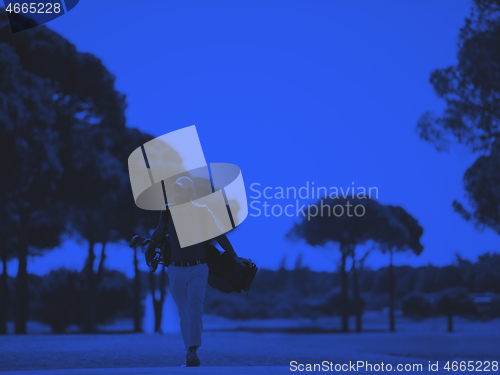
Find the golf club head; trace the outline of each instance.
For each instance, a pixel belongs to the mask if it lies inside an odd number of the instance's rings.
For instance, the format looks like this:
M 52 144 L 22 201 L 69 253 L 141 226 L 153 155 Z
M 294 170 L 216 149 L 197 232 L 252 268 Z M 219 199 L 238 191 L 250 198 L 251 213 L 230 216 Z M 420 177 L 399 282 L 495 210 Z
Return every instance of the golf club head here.
M 139 242 L 140 238 L 139 235 L 134 235 L 136 236 L 133 236 L 129 243 L 130 248 L 132 248 L 136 246 Z
M 154 242 L 149 238 L 148 238 L 144 240 L 141 246 L 144 246 L 142 247 L 147 246 L 150 242 Z

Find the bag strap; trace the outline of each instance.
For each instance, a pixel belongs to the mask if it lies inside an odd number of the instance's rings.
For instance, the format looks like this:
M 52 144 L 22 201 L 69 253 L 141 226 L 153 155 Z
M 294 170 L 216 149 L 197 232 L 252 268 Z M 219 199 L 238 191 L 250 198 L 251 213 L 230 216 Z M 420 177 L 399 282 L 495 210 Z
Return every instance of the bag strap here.
M 166 206 L 166 210 L 165 211 L 161 211 L 161 218 L 164 225 L 165 230 L 168 232 L 168 229 L 167 224 L 170 218 L 171 214 L 170 210 L 168 206 Z

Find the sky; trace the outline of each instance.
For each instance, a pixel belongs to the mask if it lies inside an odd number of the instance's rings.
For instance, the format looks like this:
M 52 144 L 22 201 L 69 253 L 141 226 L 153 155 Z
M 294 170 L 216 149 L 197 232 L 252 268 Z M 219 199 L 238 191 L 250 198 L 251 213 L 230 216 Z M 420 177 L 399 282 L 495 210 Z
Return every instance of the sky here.
M 415 127 L 419 118 L 427 109 L 438 113 L 445 107 L 429 83 L 431 71 L 456 64 L 457 37 L 471 6 L 470 0 L 355 1 L 168 1 L 82 0 L 72 11 L 47 25 L 76 45 L 78 51 L 93 53 L 116 77 L 116 88 L 127 96 L 127 124 L 156 136 L 196 124 L 207 162 L 226 162 L 241 167 L 249 204 L 260 208 L 265 200 L 270 205 L 296 204 L 294 200 L 252 199 L 265 188 L 315 186 L 334 187 L 377 187 L 379 203 L 403 206 L 424 227 L 423 252 L 419 257 L 408 254 L 396 254 L 395 264 L 443 266 L 454 261 L 456 253 L 472 261 L 484 252 L 497 250 L 498 236 L 489 229 L 481 233 L 452 210 L 452 201 L 457 198 L 466 203 L 461 177 L 477 156 L 460 147 L 443 154 L 419 138 Z M 258 211 L 250 209 L 248 218 L 229 237 L 238 255 L 250 258 L 261 268 L 277 268 L 285 254 L 287 267 L 293 267 L 299 252 L 310 269 L 334 271 L 340 254 L 333 245 L 316 249 L 301 242 L 290 242 L 284 237 L 299 217 L 252 216 Z M 40 274 L 61 266 L 81 269 L 86 255 L 85 243 L 76 243 L 71 238 L 57 250 L 31 260 L 28 271 Z M 108 266 L 133 274 L 132 252 L 121 244 L 109 247 Z M 388 264 L 388 256 L 374 253 L 367 258 L 367 265 L 377 268 Z M 312 199 L 300 200 L 299 206 L 316 201 Z M 9 273 L 16 274 L 14 260 Z

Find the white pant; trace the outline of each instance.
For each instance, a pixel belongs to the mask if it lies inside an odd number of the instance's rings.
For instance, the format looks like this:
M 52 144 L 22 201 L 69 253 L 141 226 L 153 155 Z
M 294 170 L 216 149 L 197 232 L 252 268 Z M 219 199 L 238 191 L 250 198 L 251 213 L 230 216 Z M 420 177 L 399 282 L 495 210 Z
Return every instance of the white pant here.
M 207 263 L 189 267 L 178 267 L 172 265 L 168 267 L 168 273 L 170 289 L 171 294 L 177 306 L 180 318 L 180 327 L 186 351 L 192 346 L 201 346 L 201 335 L 203 326 L 202 319 L 205 295 L 206 291 L 209 269 Z

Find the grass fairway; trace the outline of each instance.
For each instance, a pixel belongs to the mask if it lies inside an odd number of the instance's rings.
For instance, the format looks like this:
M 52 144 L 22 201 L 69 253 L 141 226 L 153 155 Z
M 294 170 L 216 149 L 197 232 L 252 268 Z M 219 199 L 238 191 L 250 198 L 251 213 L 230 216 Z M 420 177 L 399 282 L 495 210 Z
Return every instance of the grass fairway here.
M 350 361 L 367 361 L 371 363 L 378 363 L 382 362 L 394 364 L 419 363 L 427 364 L 429 360 L 440 360 L 440 367 L 448 360 L 456 359 L 495 360 L 500 359 L 500 341 L 497 331 L 485 332 L 460 332 L 449 334 L 442 332 L 415 332 L 344 334 L 301 334 L 234 332 L 209 332 L 203 334 L 203 348 L 198 352 L 203 366 L 289 366 L 291 361 L 302 363 L 319 363 L 326 360 L 336 363 L 346 363 Z M 0 371 L 63 369 L 119 368 L 176 367 L 181 366 L 185 355 L 179 334 L 109 334 L 87 335 L 60 335 L 41 334 L 21 336 L 16 334 L 0 337 Z

